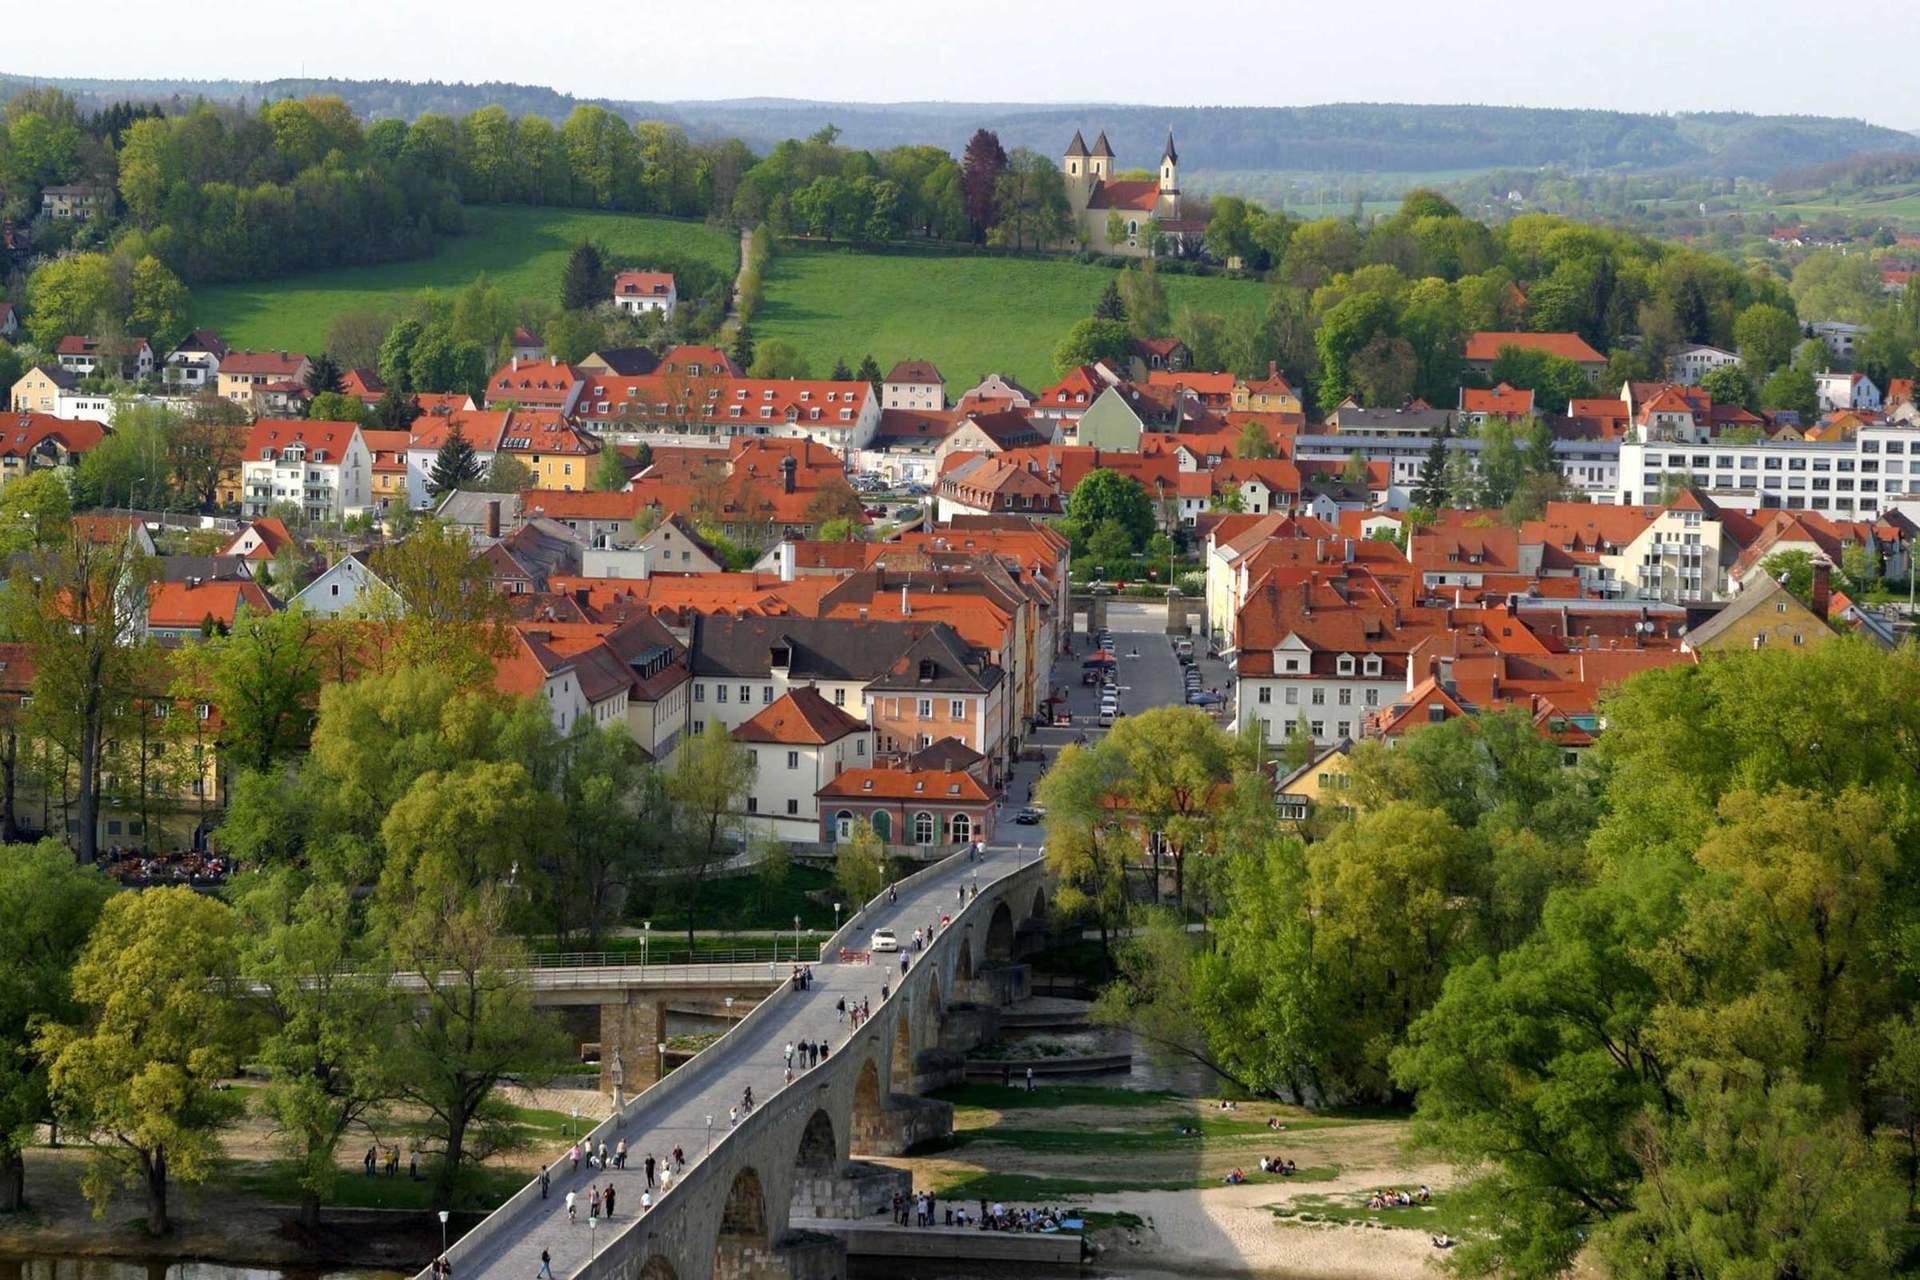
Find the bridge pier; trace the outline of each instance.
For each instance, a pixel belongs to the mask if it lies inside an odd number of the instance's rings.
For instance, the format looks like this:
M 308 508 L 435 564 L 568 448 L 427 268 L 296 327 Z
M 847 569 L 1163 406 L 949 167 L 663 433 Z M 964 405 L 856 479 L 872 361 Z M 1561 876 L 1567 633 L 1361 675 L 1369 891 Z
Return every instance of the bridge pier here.
M 794 1184 L 791 1205 L 791 1217 L 856 1221 L 889 1212 L 893 1194 L 912 1195 L 912 1176 L 910 1171 L 859 1160 L 848 1160 L 837 1171 L 825 1172 L 798 1171 Z
M 665 1004 L 661 999 L 647 997 L 637 990 L 628 990 L 618 1001 L 599 1004 L 601 1057 L 600 1066 L 600 1088 L 604 1093 L 612 1090 L 611 1064 L 616 1050 L 620 1055 L 624 1072 L 624 1092 L 630 1096 L 656 1082 L 661 1077 L 662 1057 L 658 1049 L 665 1039 Z

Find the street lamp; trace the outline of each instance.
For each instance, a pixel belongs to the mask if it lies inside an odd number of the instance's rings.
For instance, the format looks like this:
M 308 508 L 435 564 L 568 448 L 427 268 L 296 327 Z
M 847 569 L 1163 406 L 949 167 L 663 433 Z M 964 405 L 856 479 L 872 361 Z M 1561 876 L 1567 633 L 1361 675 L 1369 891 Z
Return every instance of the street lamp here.
M 833 909 L 835 916 L 835 932 L 838 933 L 838 922 L 839 914 L 842 908 L 842 904 L 837 901 L 833 903 Z
M 667 1050 L 667 1046 L 665 1042 L 661 1042 L 656 1045 L 659 1056 L 659 1068 L 657 1079 L 663 1079 L 667 1071 L 665 1060 Z
M 795 947 L 794 958 L 796 965 L 800 960 L 800 917 L 797 913 L 793 918 L 794 928 Z
M 730 1028 L 733 1022 L 731 1015 L 732 1009 L 736 998 L 730 995 L 724 997 L 723 1001 L 726 1011 L 727 1020 Z
M 597 1253 L 596 1244 L 596 1237 L 597 1219 L 591 1216 L 589 1217 L 590 1238 L 590 1264 L 595 1258 Z
M 711 1151 L 711 1139 L 713 1122 L 714 1118 L 712 1114 L 705 1115 L 706 1133 L 706 1151 L 709 1155 Z
M 643 924 L 643 969 L 647 966 L 651 924 L 650 920 L 645 920 Z
M 449 1210 L 443 1209 L 437 1213 L 442 1232 L 442 1257 L 445 1257 L 447 1250 L 447 1230 L 450 1214 Z

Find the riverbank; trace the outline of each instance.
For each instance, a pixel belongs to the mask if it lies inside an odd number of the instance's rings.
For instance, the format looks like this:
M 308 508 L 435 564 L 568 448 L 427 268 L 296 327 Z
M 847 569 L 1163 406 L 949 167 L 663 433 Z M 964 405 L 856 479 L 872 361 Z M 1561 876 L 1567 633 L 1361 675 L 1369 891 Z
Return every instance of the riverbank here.
M 971 1084 L 938 1094 L 955 1104 L 955 1135 L 898 1162 L 912 1169 L 916 1186 L 930 1187 L 945 1200 L 974 1204 L 982 1197 L 1015 1205 L 1070 1206 L 1088 1211 L 1101 1266 L 1215 1276 L 1283 1273 L 1335 1280 L 1397 1280 L 1429 1274 L 1436 1233 L 1460 1234 L 1449 1205 L 1450 1169 L 1407 1153 L 1405 1120 L 1357 1115 L 1319 1115 L 1282 1105 L 1247 1102 L 1223 1111 L 1217 1101 L 1086 1085 L 1042 1085 L 1035 1090 Z M 1366 1208 L 1371 1193 L 1392 1188 L 1416 1194 L 1423 1185 L 1432 1190 L 1431 1202 L 1377 1212 Z M 1261 1157 L 1292 1162 L 1291 1177 L 1260 1172 Z M 1237 1186 L 1222 1182 L 1237 1169 L 1248 1179 Z
M 404 1158 L 395 1177 L 364 1175 L 359 1160 L 369 1142 L 406 1145 L 419 1127 L 401 1115 L 382 1133 L 357 1132 L 341 1144 L 342 1172 L 318 1231 L 298 1225 L 297 1194 L 275 1154 L 266 1122 L 252 1114 L 222 1136 L 223 1162 L 204 1186 L 170 1186 L 171 1233 L 155 1238 L 145 1232 L 145 1195 L 136 1189 L 120 1190 L 97 1218 L 80 1186 L 88 1156 L 85 1147 L 34 1145 L 25 1151 L 28 1209 L 0 1216 L 0 1256 L 45 1256 L 216 1261 L 239 1265 L 282 1268 L 352 1267 L 414 1272 L 441 1248 L 440 1225 L 431 1206 L 428 1164 L 423 1160 L 416 1180 Z M 572 1110 L 578 1105 L 583 1129 L 609 1112 L 610 1099 L 589 1089 L 511 1089 L 505 1091 L 526 1145 L 487 1161 L 474 1171 L 477 1188 L 472 1209 L 454 1212 L 450 1226 L 454 1238 L 566 1148 Z

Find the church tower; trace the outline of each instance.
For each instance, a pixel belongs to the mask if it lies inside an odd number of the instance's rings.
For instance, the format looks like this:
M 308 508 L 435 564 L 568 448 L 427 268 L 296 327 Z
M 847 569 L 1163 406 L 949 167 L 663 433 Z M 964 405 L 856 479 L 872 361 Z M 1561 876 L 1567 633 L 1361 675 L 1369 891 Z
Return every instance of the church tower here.
M 1084 181 L 1088 172 L 1088 161 L 1089 153 L 1080 130 L 1076 131 L 1063 157 L 1062 170 L 1070 188 Z
M 1097 138 L 1088 160 L 1089 175 L 1099 181 L 1111 180 L 1114 155 L 1103 130 Z
M 1178 158 L 1172 133 L 1170 128 L 1159 169 L 1159 190 L 1164 195 L 1179 195 L 1179 188 L 1177 174 Z

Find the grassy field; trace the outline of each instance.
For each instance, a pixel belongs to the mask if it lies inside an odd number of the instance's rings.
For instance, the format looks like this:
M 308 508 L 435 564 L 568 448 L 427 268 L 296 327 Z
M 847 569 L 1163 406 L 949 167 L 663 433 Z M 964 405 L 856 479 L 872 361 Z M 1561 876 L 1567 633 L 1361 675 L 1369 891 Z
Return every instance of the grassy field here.
M 782 338 L 810 360 L 815 376 L 824 376 L 840 356 L 851 366 L 870 353 L 884 370 L 904 358 L 930 358 L 947 378 L 950 394 L 958 394 L 989 372 L 1008 373 L 1035 391 L 1054 380 L 1051 353 L 1073 324 L 1090 314 L 1113 271 L 1063 260 L 958 256 L 886 255 L 804 250 L 776 254 L 752 328 L 757 339 Z M 1257 282 L 1201 277 L 1166 276 L 1166 291 L 1175 314 L 1184 304 L 1224 313 L 1248 313 L 1265 305 L 1266 288 Z
M 617 265 L 645 265 L 654 254 L 704 261 L 731 275 L 738 266 L 738 239 L 730 229 L 632 215 L 561 209 L 504 206 L 467 208 L 467 233 L 443 241 L 431 258 L 365 267 L 309 273 L 271 282 L 214 286 L 193 292 L 194 324 L 217 330 L 231 345 L 250 349 L 319 351 L 332 319 L 340 311 L 398 305 L 423 288 L 457 291 L 483 272 L 513 298 L 541 298 L 557 304 L 561 269 L 573 245 L 590 238 L 610 248 Z

